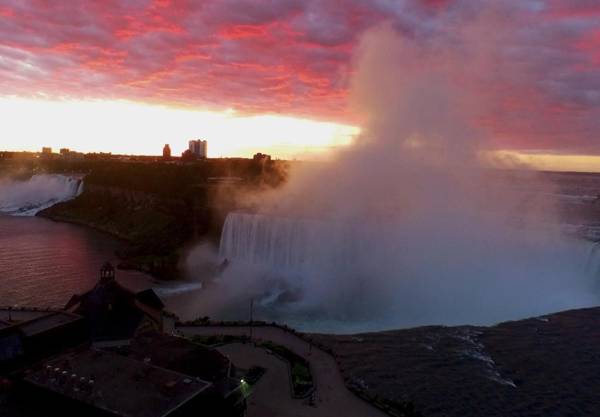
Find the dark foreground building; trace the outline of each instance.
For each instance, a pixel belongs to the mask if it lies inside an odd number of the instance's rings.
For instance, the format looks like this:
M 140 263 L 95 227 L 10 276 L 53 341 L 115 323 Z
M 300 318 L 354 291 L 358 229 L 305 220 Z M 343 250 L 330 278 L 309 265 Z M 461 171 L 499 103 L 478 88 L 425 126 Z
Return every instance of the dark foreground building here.
M 30 320 L 18 321 L 0 321 L 0 372 L 7 373 L 15 370 L 46 357 L 56 354 L 65 349 L 84 343 L 87 339 L 87 330 L 82 317 L 68 312 L 57 311 L 41 313 Z
M 206 410 L 208 403 L 205 393 L 212 387 L 210 383 L 146 363 L 129 359 L 117 354 L 94 349 L 86 349 L 79 352 L 70 352 L 42 363 L 27 372 L 22 380 L 23 390 L 27 396 L 43 403 L 45 408 L 51 410 L 61 410 L 62 415 L 74 415 L 96 417 L 120 416 L 137 417 L 180 417 L 198 415 L 199 410 Z M 219 410 L 212 409 L 210 415 L 218 415 Z
M 73 296 L 65 307 L 65 311 L 80 315 L 85 319 L 91 340 L 95 343 L 101 345 L 104 341 L 107 345 L 128 343 L 139 328 L 143 326 L 161 332 L 165 331 L 165 323 L 169 318 L 165 315 L 163 303 L 153 290 L 149 289 L 136 293 L 120 285 L 115 278 L 115 269 L 108 263 L 102 267 L 98 283 L 90 290 L 82 294 Z
M 245 414 L 246 402 L 235 374 L 235 368 L 227 358 L 215 350 L 193 343 L 188 340 L 163 333 L 166 321 L 175 319 L 166 313 L 159 297 L 151 290 L 135 293 L 119 285 L 115 278 L 114 268 L 108 264 L 102 268 L 99 282 L 89 292 L 73 296 L 63 311 L 45 312 L 30 311 L 12 315 L 13 320 L 0 319 L 0 417 L 72 416 L 93 417 L 182 417 L 203 415 L 210 416 L 239 417 Z

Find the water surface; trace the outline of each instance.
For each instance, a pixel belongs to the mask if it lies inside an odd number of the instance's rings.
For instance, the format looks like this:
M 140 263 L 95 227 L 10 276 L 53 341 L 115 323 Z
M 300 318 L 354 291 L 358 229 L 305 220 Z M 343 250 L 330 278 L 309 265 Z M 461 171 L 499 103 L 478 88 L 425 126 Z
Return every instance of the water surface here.
M 33 217 L 13 217 L 0 215 L 0 305 L 11 305 L 49 307 L 62 307 L 73 294 L 87 291 L 97 282 L 101 265 L 107 261 L 118 263 L 114 250 L 120 246 L 119 241 L 99 232 L 71 224 L 54 222 L 43 218 Z M 157 285 L 151 277 L 136 271 L 119 271 L 117 273 L 118 280 L 125 286 L 134 290 L 139 290 Z

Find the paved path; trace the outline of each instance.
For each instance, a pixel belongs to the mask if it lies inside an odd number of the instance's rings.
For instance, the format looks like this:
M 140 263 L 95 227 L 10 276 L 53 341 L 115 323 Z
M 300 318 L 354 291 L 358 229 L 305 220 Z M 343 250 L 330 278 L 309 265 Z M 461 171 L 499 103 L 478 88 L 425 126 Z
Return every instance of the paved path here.
M 235 344 L 232 348 L 223 347 L 223 353 L 228 354 L 233 362 L 242 367 L 257 365 L 263 366 L 268 369 L 265 377 L 264 387 L 261 388 L 262 380 L 257 384 L 254 395 L 255 408 L 251 402 L 248 412 L 249 416 L 271 417 L 312 416 L 335 417 L 339 416 L 350 417 L 383 417 L 388 415 L 351 393 L 345 386 L 343 378 L 335 361 L 329 354 L 312 346 L 302 339 L 277 327 L 262 326 L 253 328 L 253 339 L 257 341 L 270 341 L 283 346 L 303 357 L 310 363 L 310 367 L 316 386 L 316 406 L 309 406 L 305 400 L 292 400 L 288 374 L 285 367 L 285 379 L 283 380 L 281 365 L 274 365 L 272 356 L 266 354 L 264 350 L 250 345 Z M 177 327 L 181 333 L 187 336 L 196 335 L 208 336 L 213 335 L 249 335 L 249 327 L 209 326 L 199 326 Z M 287 393 L 282 399 L 284 386 Z M 265 402 L 261 401 L 265 390 Z M 268 376 L 270 372 L 275 375 Z
M 308 405 L 308 400 L 292 399 L 289 378 L 289 368 L 286 362 L 267 352 L 265 348 L 258 348 L 251 344 L 231 343 L 218 348 L 219 351 L 229 357 L 236 366 L 248 370 L 251 366 L 260 365 L 268 370 L 261 378 L 257 384 L 253 386 L 251 395 L 247 400 L 247 417 L 294 417 L 327 416 L 322 413 L 328 410 L 324 407 L 316 408 Z

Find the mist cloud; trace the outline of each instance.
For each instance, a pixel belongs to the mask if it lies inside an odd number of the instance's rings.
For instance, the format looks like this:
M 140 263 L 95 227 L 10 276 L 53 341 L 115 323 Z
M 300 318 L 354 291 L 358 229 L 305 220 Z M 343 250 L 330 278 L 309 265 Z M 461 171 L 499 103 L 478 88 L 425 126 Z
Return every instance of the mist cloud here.
M 594 304 L 599 300 L 593 275 L 588 269 L 591 244 L 562 236 L 552 197 L 554 189 L 539 176 L 526 170 L 494 171 L 486 167 L 481 158 L 482 152 L 491 148 L 491 134 L 477 122 L 490 104 L 480 80 L 471 78 L 494 57 L 465 41 L 463 49 L 440 50 L 437 41 L 415 45 L 390 24 L 367 33 L 360 44 L 352 86 L 353 103 L 363 117 L 363 134 L 353 147 L 340 151 L 331 162 L 296 171 L 283 189 L 263 201 L 256 214 L 231 213 L 223 231 L 219 259 L 228 259 L 233 265 L 218 282 L 226 298 L 229 287 L 238 297 L 253 296 L 266 300 L 263 314 L 306 328 L 333 331 L 368 330 L 428 324 L 486 324 Z M 480 20 L 461 34 L 463 42 L 481 27 Z M 461 63 L 461 56 L 482 57 L 469 68 Z

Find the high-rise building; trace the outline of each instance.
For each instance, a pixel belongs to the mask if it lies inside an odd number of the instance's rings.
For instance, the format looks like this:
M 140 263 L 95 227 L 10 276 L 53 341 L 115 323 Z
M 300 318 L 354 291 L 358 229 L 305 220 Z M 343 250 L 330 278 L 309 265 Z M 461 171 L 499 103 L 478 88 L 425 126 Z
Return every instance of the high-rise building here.
M 171 157 L 171 149 L 169 144 L 165 144 L 163 148 L 163 152 L 162 154 L 164 159 L 170 159 Z
M 50 147 L 43 147 L 42 150 L 42 154 L 52 154 L 52 148 Z
M 189 143 L 189 149 L 192 154 L 197 158 L 206 158 L 207 156 L 207 141 L 205 140 L 190 140 Z

